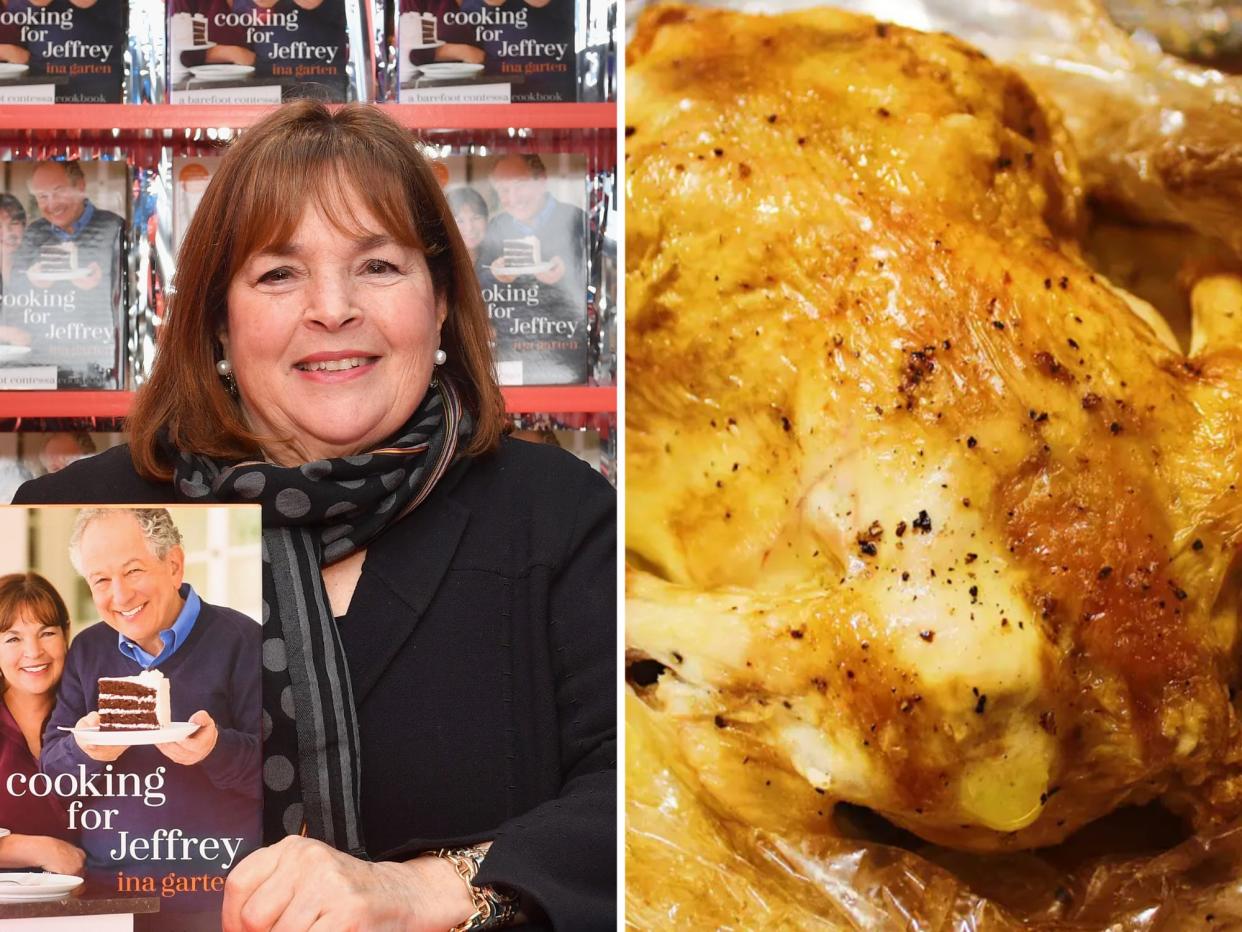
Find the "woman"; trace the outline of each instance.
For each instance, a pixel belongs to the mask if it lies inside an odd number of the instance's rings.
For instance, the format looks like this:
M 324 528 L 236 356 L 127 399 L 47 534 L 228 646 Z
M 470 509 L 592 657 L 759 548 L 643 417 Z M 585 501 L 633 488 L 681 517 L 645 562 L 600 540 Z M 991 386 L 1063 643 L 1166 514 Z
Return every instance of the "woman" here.
M 452 211 L 453 218 L 471 260 L 475 267 L 477 276 L 490 271 L 478 262 L 479 249 L 486 235 L 488 220 L 488 206 L 482 195 L 469 186 L 457 186 L 446 191 L 446 199 Z
M 25 286 L 25 281 L 15 282 L 14 259 L 20 248 L 27 223 L 27 214 L 20 200 L 10 193 L 0 193 L 0 296 L 17 292 L 20 286 Z M 0 305 L 0 345 L 29 346 L 31 340 L 29 332 L 23 328 L 10 324 L 9 320 L 16 321 L 21 320 L 21 312 Z
M 8 193 L 0 193 L 0 293 L 4 293 L 4 286 L 12 283 L 13 259 L 21 244 L 27 221 L 27 216 L 24 208 L 19 199 Z
M 373 107 L 291 103 L 243 134 L 222 161 L 182 241 L 175 296 L 154 365 L 130 418 L 131 442 L 23 486 L 18 500 L 118 502 L 259 502 L 264 514 L 264 662 L 265 757 L 273 773 L 295 773 L 264 786 L 265 847 L 240 864 L 228 879 L 223 920 L 225 929 L 306 928 L 431 929 L 492 927 L 516 910 L 516 920 L 571 929 L 615 927 L 615 506 L 611 487 L 572 455 L 504 438 L 503 402 L 493 375 L 487 318 L 469 257 L 438 184 L 410 134 Z
M 38 867 L 51 872 L 82 875 L 85 855 L 75 844 L 77 833 L 68 829 L 68 814 L 55 796 L 16 795 L 7 787 L 17 786 L 38 772 L 43 730 L 54 706 L 66 656 L 69 622 L 66 606 L 56 589 L 43 577 L 33 573 L 0 576 L 0 699 L 0 801 L 0 824 L 11 833 L 0 838 L 0 868 Z

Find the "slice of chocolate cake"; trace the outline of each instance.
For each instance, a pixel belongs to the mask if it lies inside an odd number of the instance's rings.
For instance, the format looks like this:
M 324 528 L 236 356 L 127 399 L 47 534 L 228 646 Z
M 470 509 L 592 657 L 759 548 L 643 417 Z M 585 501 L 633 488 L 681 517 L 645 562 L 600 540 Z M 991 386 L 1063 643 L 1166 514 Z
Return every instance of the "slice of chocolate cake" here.
M 503 244 L 504 254 L 504 266 L 512 268 L 521 268 L 535 266 L 540 264 L 540 244 L 538 239 L 533 236 L 519 238 L 505 239 Z
M 423 13 L 419 18 L 421 29 L 421 41 L 424 46 L 435 46 L 438 40 L 437 31 L 437 21 L 435 16 L 430 13 Z
M 100 731 L 154 730 L 166 726 L 171 720 L 169 682 L 159 670 L 146 670 L 136 676 L 108 678 L 102 677 L 98 680 L 99 698 Z
M 62 275 L 73 271 L 72 257 L 68 246 L 48 244 L 41 247 L 38 254 L 38 264 L 42 273 L 50 275 Z

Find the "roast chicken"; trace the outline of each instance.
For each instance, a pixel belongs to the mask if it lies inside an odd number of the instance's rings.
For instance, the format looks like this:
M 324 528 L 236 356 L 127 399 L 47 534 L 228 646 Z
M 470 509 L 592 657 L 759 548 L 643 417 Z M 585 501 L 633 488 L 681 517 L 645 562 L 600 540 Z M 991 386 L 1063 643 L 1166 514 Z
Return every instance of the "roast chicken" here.
M 1195 330 L 1185 353 L 1156 314 L 1087 267 L 1075 245 L 1085 216 L 1080 168 L 1058 120 L 1018 76 L 962 42 L 827 9 L 764 17 L 672 5 L 647 10 L 629 44 L 627 127 L 627 651 L 639 698 L 713 809 L 743 824 L 830 834 L 837 803 L 862 805 L 930 842 L 980 852 L 1051 846 L 1116 807 L 1158 801 L 1199 829 L 1242 816 L 1242 746 L 1238 710 L 1242 508 L 1242 281 L 1225 273 L 1202 278 L 1192 297 Z

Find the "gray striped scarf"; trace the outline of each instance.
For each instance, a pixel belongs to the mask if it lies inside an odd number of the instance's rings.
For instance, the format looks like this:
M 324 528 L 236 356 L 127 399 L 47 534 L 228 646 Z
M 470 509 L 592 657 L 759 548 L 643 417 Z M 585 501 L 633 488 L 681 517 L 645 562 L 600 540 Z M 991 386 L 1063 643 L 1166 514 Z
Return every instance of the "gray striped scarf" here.
M 320 569 L 364 548 L 391 524 L 420 504 L 454 461 L 459 443 L 469 438 L 474 426 L 451 385 L 440 379 L 390 445 L 358 455 L 288 467 L 262 462 L 222 463 L 184 451 L 174 452 L 176 496 L 192 502 L 261 503 L 263 530 L 263 641 L 264 837 L 266 844 L 300 831 L 357 856 L 367 857 L 360 821 L 359 726 L 348 668 Z

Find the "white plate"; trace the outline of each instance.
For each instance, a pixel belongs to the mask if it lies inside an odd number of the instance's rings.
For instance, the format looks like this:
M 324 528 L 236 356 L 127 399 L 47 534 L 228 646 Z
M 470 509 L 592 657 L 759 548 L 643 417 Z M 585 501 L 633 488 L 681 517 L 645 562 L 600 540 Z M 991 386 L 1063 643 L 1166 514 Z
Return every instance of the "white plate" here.
M 30 65 L 26 64 L 7 62 L 0 62 L 0 77 L 15 77 L 27 73 Z
M 4 344 L 0 344 L 0 361 L 18 359 L 30 354 L 32 347 L 18 345 Z
M 418 70 L 422 72 L 426 77 L 437 79 L 467 77 L 481 72 L 485 66 L 481 64 L 476 64 L 461 62 L 435 62 L 417 66 Z
M 84 274 L 86 270 L 81 268 L 76 268 L 59 271 L 54 271 L 46 272 L 35 269 L 35 276 L 43 281 L 52 282 L 56 282 L 69 281 Z
M 550 270 L 554 264 L 550 261 L 546 261 L 535 265 L 521 266 L 503 266 L 503 274 L 510 275 L 535 275 Z
M 194 77 L 202 79 L 214 79 L 247 77 L 255 72 L 254 66 L 235 64 L 221 63 L 219 64 L 208 64 L 189 67 L 190 71 Z
M 0 903 L 59 899 L 65 896 L 83 883 L 83 878 L 69 875 L 51 873 L 21 872 L 0 872 Z
M 150 745 L 180 741 L 194 733 L 200 727 L 197 723 L 173 722 L 161 729 L 121 731 L 102 731 L 97 728 L 73 728 L 59 725 L 60 730 L 70 732 L 83 739 L 86 743 L 101 746 L 127 746 Z

